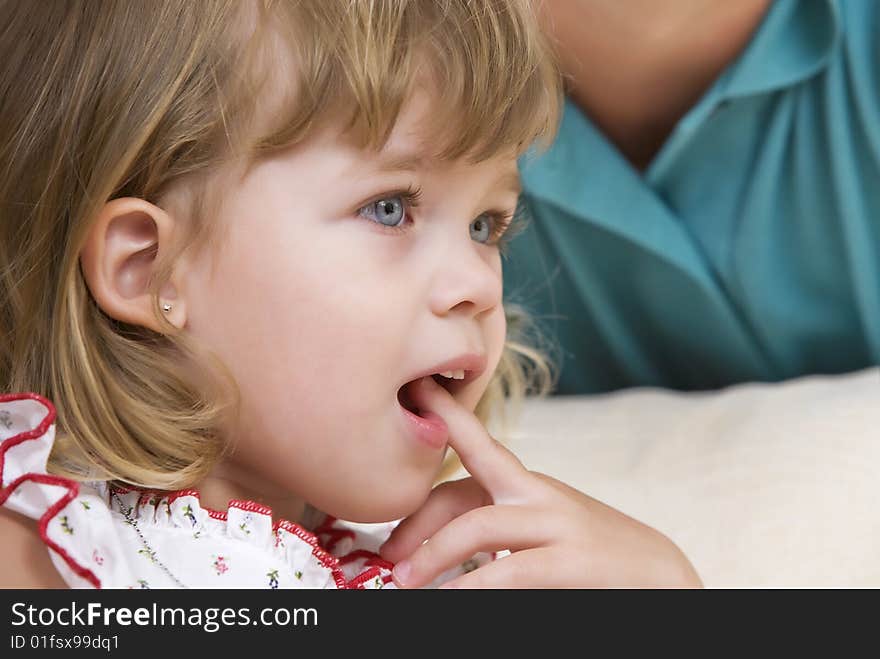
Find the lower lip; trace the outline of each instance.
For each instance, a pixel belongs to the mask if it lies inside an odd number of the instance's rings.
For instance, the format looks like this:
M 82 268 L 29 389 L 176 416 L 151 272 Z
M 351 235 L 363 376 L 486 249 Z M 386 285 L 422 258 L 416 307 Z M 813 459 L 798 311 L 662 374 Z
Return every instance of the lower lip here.
M 435 449 L 441 449 L 445 447 L 448 441 L 448 427 L 443 419 L 438 415 L 432 412 L 423 412 L 423 416 L 419 416 L 399 405 L 406 421 L 416 438 L 428 446 Z

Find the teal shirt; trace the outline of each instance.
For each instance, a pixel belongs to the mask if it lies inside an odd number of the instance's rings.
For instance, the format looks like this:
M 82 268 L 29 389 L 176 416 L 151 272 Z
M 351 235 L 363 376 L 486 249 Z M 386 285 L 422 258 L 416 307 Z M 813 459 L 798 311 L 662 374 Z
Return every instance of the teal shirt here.
M 707 389 L 745 381 L 774 381 L 812 373 L 841 373 L 880 363 L 880 3 L 869 0 L 775 0 L 745 50 L 680 121 L 646 171 L 637 172 L 573 103 L 567 101 L 558 137 L 549 151 L 522 159 L 523 204 L 531 217 L 529 227 L 512 241 L 505 263 L 506 297 L 529 309 L 543 330 L 558 344 L 559 393 L 601 392 L 629 386 L 652 385 L 683 389 Z

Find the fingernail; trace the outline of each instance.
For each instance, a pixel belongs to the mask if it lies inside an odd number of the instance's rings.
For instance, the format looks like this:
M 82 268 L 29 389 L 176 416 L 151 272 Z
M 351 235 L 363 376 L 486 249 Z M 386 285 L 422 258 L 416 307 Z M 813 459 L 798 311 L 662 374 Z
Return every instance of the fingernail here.
M 396 564 L 392 571 L 397 582 L 402 585 L 406 585 L 412 571 L 411 564 L 405 560 Z

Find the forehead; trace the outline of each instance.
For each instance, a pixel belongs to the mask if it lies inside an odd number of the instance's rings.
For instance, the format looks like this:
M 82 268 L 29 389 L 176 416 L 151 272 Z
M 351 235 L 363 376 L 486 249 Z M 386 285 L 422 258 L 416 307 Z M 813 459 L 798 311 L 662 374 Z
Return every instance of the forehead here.
M 451 138 L 438 123 L 437 104 L 442 102 L 438 95 L 422 87 L 415 90 L 406 100 L 387 140 L 378 150 L 373 150 L 374 164 L 381 171 L 424 171 L 443 167 L 452 164 L 442 154 L 445 143 Z M 519 191 L 519 177 L 516 163 L 517 153 L 513 148 L 476 160 L 465 154 L 460 160 L 473 166 L 498 171 L 502 178 L 503 186 Z

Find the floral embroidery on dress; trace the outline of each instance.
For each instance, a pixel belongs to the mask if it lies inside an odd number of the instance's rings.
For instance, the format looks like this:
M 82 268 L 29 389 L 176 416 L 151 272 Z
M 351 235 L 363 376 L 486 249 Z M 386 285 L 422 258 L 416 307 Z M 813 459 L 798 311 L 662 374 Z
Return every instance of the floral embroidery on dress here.
M 187 504 L 183 510 L 184 517 L 190 521 L 193 527 L 197 524 L 197 521 L 192 508 L 191 504 Z M 170 513 L 170 505 L 169 507 L 169 515 Z
M 0 413 L 0 425 L 2 425 L 8 430 L 12 428 L 11 416 L 9 412 L 3 409 Z
M 59 519 L 61 527 L 64 532 L 69 535 L 74 535 L 74 529 L 70 525 L 68 520 L 68 516 L 64 515 Z
M 221 556 L 213 555 L 214 560 L 213 565 L 217 575 L 221 575 L 227 572 L 229 568 L 225 557 Z
M 151 563 L 157 563 L 156 558 L 155 551 L 147 548 L 140 548 L 137 553 L 149 559 Z
M 279 573 L 277 569 L 274 569 L 268 572 L 266 576 L 269 577 L 269 584 L 270 588 L 274 589 L 278 589 L 279 583 Z
M 99 554 L 97 549 L 95 549 L 92 554 L 92 558 L 95 563 L 99 565 L 103 565 L 104 563 L 104 558 Z
M 81 499 L 80 504 L 83 506 L 84 510 L 90 510 L 91 508 L 90 504 L 86 501 L 82 500 Z
M 251 535 L 251 531 L 249 527 L 252 521 L 252 517 L 249 513 L 245 515 L 243 522 L 239 524 L 239 529 L 247 535 Z

